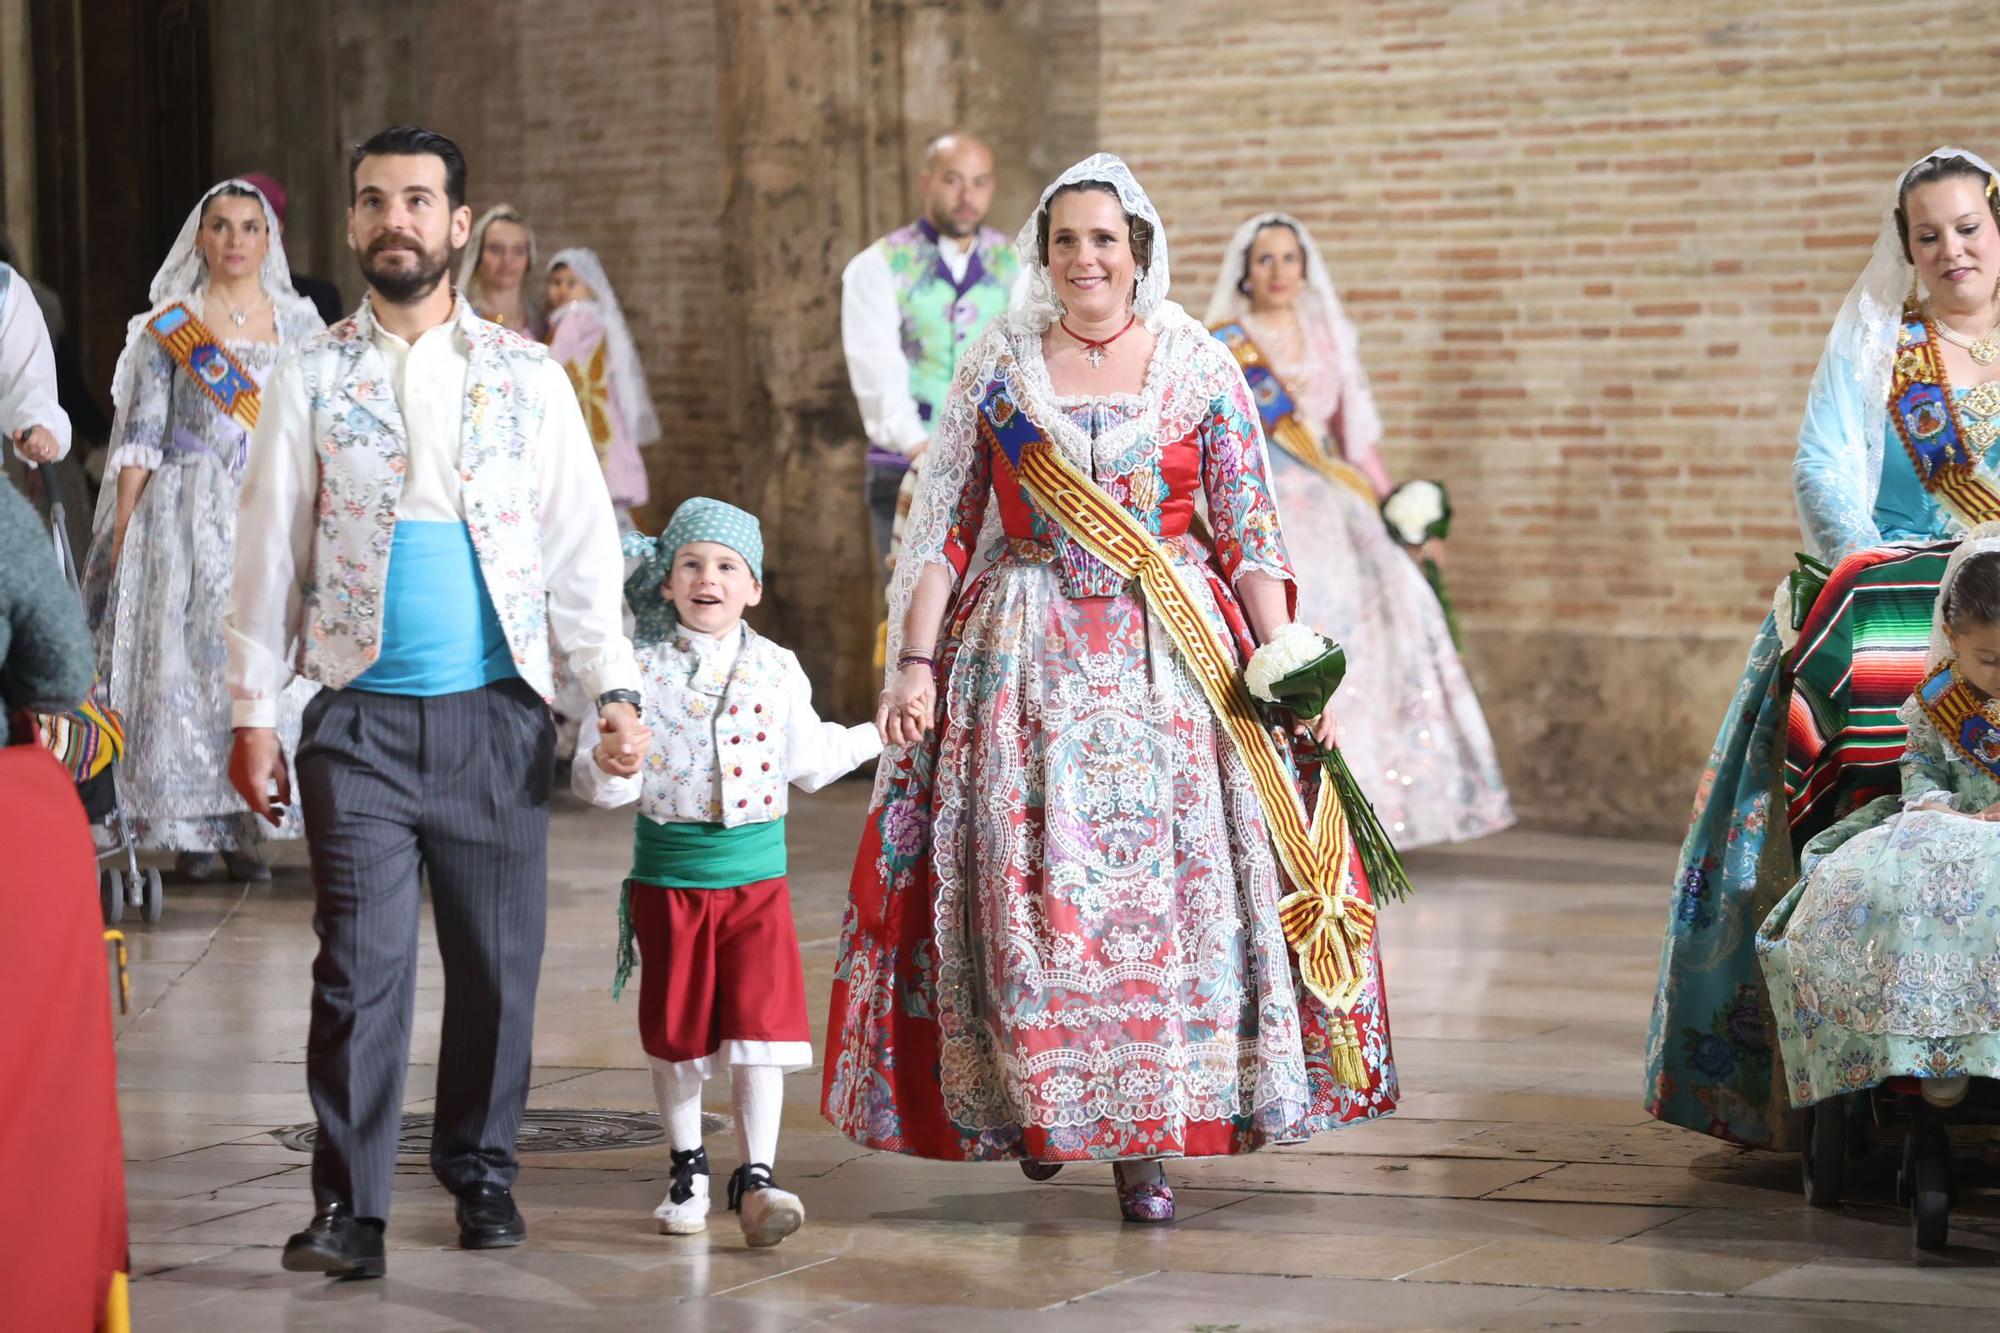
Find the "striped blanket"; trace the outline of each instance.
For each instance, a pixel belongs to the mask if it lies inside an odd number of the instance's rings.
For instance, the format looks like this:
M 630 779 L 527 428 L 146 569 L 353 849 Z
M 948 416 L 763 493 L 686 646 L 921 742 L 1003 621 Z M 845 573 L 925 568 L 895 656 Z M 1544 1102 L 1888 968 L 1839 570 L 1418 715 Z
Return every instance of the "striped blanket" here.
M 99 689 L 94 688 L 91 697 L 76 709 L 54 714 L 35 713 L 29 715 L 36 727 L 40 744 L 56 758 L 79 784 L 93 777 L 124 756 L 125 739 L 121 714 L 101 704 Z
M 1784 665 L 1792 685 L 1787 722 L 1784 777 L 1790 829 L 1794 847 L 1869 800 L 1901 789 L 1899 767 L 1907 732 L 1897 712 L 1924 678 L 1934 601 L 1955 541 L 1931 545 L 1874 548 L 1851 556 L 1833 570 Z

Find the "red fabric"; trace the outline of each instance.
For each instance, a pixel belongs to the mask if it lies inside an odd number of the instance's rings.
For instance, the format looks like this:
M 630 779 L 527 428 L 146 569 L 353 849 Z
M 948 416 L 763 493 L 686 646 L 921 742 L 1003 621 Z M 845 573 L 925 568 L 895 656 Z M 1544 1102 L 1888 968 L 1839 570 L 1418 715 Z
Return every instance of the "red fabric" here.
M 882 758 L 891 770 L 885 794 L 868 812 L 855 862 L 830 1001 L 822 1080 L 821 1112 L 836 1129 L 864 1146 L 937 1160 L 970 1161 L 1025 1157 L 1048 1161 L 1089 1160 L 1093 1155 L 1062 1142 L 1048 1130 L 1025 1125 L 1013 1140 L 961 1128 L 945 1116 L 938 1093 L 942 1050 L 935 1010 L 936 928 L 929 829 L 939 733 L 934 730 L 924 745 Z M 1307 992 L 1300 991 L 1300 1016 L 1315 1133 L 1392 1112 L 1398 1095 L 1379 936 L 1370 947 L 1378 983 L 1375 1002 L 1355 1015 L 1369 1082 L 1366 1090 L 1344 1090 L 1332 1074 L 1327 1010 Z M 1246 1126 L 1224 1121 L 1188 1121 L 1177 1149 L 1188 1157 L 1235 1155 L 1263 1146 L 1262 1137 Z M 970 584 L 943 629 L 939 678 L 949 678 L 970 617 L 994 575 L 990 568 Z M 1241 652 L 1250 630 L 1213 570 L 1208 575 Z M 1357 856 L 1349 862 L 1357 893 L 1374 902 Z M 1159 1131 L 1158 1121 L 1134 1125 L 1138 1137 Z
M 725 1040 L 800 1042 L 810 1041 L 801 958 L 785 878 L 779 877 L 733 889 L 707 890 L 662 887 L 634 882 L 630 886 L 634 931 L 641 958 L 639 1021 L 643 1045 L 653 1058 L 677 1062 L 713 1055 Z
M 69 776 L 54 758 L 37 747 L 0 746 L 0 962 L 0 1084 L 0 1275 L 0 1328 L 86 1330 L 95 1325 L 114 1273 L 126 1266 L 126 1210 L 108 969 L 97 890 L 97 868 L 86 818 Z

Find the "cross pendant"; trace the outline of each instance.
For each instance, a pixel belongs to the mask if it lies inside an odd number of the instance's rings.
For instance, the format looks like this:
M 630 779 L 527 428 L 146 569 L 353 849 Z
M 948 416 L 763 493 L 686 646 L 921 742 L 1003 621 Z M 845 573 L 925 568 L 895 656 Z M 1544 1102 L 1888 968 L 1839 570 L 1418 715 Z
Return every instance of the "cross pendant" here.
M 1102 348 L 1093 346 L 1085 353 L 1086 357 L 1093 369 L 1100 368 L 1106 356 Z

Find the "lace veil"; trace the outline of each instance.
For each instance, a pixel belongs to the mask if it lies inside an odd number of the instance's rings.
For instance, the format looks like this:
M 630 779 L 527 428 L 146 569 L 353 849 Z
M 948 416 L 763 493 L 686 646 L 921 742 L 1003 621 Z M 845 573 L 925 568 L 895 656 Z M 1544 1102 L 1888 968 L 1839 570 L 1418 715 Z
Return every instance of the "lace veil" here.
M 499 203 L 490 208 L 475 221 L 462 254 L 455 286 L 477 312 L 483 292 L 475 276 L 482 253 L 485 235 L 491 224 L 497 221 L 511 222 L 521 227 L 527 235 L 529 248 L 528 264 L 525 270 L 521 297 L 523 306 L 532 320 L 539 320 L 543 313 L 541 295 L 534 291 L 527 277 L 537 271 L 538 246 L 533 229 L 516 207 L 508 203 Z
M 567 265 L 595 294 L 588 302 L 594 306 L 605 324 L 614 391 L 634 444 L 642 447 L 661 438 L 661 428 L 649 393 L 644 370 L 615 292 L 596 253 L 587 247 L 575 247 L 558 250 L 548 259 L 547 270 Z M 562 311 L 554 311 L 549 313 L 552 322 Z
M 1944 612 L 1949 594 L 1965 562 L 1973 555 L 2000 551 L 2000 523 L 1988 522 L 1973 528 L 1950 557 L 1934 605 L 1932 630 L 1929 643 L 1927 675 L 1950 661 L 1954 654 L 1947 635 Z
M 1259 231 L 1275 223 L 1291 227 L 1304 250 L 1306 287 L 1297 298 L 1301 316 L 1316 323 L 1337 355 L 1343 432 L 1342 451 L 1350 460 L 1375 451 L 1383 432 L 1371 386 L 1358 354 L 1358 333 L 1345 313 L 1320 251 L 1307 226 L 1289 214 L 1273 211 L 1256 215 L 1242 223 L 1229 244 L 1202 322 L 1209 327 L 1240 319 L 1250 311 L 1250 299 L 1237 285 L 1246 270 L 1247 255 Z
M 1159 213 L 1126 164 L 1114 154 L 1096 153 L 1071 166 L 1049 184 L 1015 239 L 1022 280 L 1015 287 L 1007 314 L 963 354 L 933 436 L 925 469 L 908 517 L 902 550 L 890 583 L 886 675 L 892 677 L 904 645 L 902 628 L 922 572 L 945 559 L 943 553 L 958 518 L 955 510 L 979 457 L 974 415 L 985 385 L 1026 340 L 1037 340 L 1065 311 L 1038 245 L 1038 222 L 1061 187 L 1090 180 L 1111 186 L 1128 216 L 1146 219 L 1154 228 L 1151 263 L 1134 287 L 1133 312 L 1157 335 L 1181 324 L 1208 339 L 1182 308 L 1167 299 L 1170 279 L 1167 235 Z M 988 503 L 977 549 L 985 550 L 998 530 L 997 507 Z M 879 800 L 893 766 L 880 766 L 876 796 Z M 940 680 L 940 709 L 950 707 L 948 692 Z
M 128 322 L 126 339 L 114 369 L 112 392 L 114 414 L 110 442 L 114 451 L 123 441 L 134 396 L 140 356 L 151 337 L 146 328 L 155 313 L 169 305 L 183 301 L 198 313 L 208 286 L 208 272 L 197 240 L 202 216 L 211 198 L 233 186 L 254 195 L 263 209 L 269 245 L 259 271 L 261 287 L 273 300 L 274 324 L 282 343 L 290 329 L 323 327 L 313 302 L 295 292 L 276 214 L 264 194 L 246 181 L 233 178 L 210 187 L 192 209 L 149 287 L 149 309 Z M 107 477 L 94 512 L 93 531 L 104 529 L 115 509 L 116 479 Z
M 1835 528 L 1871 516 L 1882 470 L 1892 356 L 1900 328 L 1903 305 L 1916 283 L 1915 266 L 1905 257 L 1895 215 L 1904 179 L 1932 159 L 1962 158 L 1993 179 L 1995 169 L 1984 159 L 1966 149 L 1942 145 L 1900 173 L 1886 200 L 1871 259 L 1842 302 L 1814 375 L 1815 399 L 1826 399 L 1835 417 L 1831 434 L 1837 458 L 1830 477 L 1809 477 L 1795 468 L 1801 514 L 1809 538 L 1828 559 L 1846 554 L 1812 517 L 1815 513 L 1831 516 Z
M 262 288 L 274 302 L 275 321 L 282 334 L 288 317 L 311 311 L 317 323 L 316 308 L 292 288 L 289 266 L 275 213 L 262 192 L 239 178 L 217 183 L 206 191 L 187 217 L 166 258 L 148 288 L 149 310 L 129 321 L 125 343 L 115 367 L 112 392 L 115 416 L 112 438 L 114 445 L 122 438 L 122 419 L 130 404 L 136 370 L 135 353 L 150 337 L 145 328 L 155 311 L 181 301 L 198 308 L 208 286 L 206 263 L 196 241 L 202 216 L 211 198 L 232 186 L 255 196 L 264 211 L 269 245 L 259 273 Z

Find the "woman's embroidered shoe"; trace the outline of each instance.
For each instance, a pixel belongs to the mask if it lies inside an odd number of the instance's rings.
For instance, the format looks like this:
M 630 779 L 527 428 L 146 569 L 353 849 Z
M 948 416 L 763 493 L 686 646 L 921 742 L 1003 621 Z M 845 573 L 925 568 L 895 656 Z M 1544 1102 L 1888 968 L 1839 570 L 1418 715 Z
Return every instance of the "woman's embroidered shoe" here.
M 770 1167 L 762 1163 L 745 1163 L 737 1168 L 730 1179 L 728 1201 L 730 1209 L 738 1212 L 740 1225 L 747 1244 L 755 1248 L 775 1246 L 802 1226 L 805 1216 L 802 1203 L 796 1196 L 773 1185 Z
M 1154 1170 L 1139 1178 L 1136 1170 L 1129 1179 L 1124 1163 L 1114 1165 L 1114 1179 L 1122 1216 L 1126 1221 L 1141 1224 L 1159 1224 L 1173 1221 L 1175 1213 L 1174 1196 L 1163 1169 L 1152 1163 L 1137 1164 L 1140 1170 L 1152 1165 Z
M 1046 1162 L 1033 1159 L 1021 1159 L 1020 1168 L 1027 1179 L 1037 1182 L 1043 1182 L 1054 1178 L 1062 1168 L 1062 1164 L 1058 1162 Z
M 709 1205 L 709 1169 L 704 1148 L 672 1153 L 673 1167 L 669 1194 L 654 1211 L 660 1233 L 668 1235 L 693 1235 L 705 1231 Z

